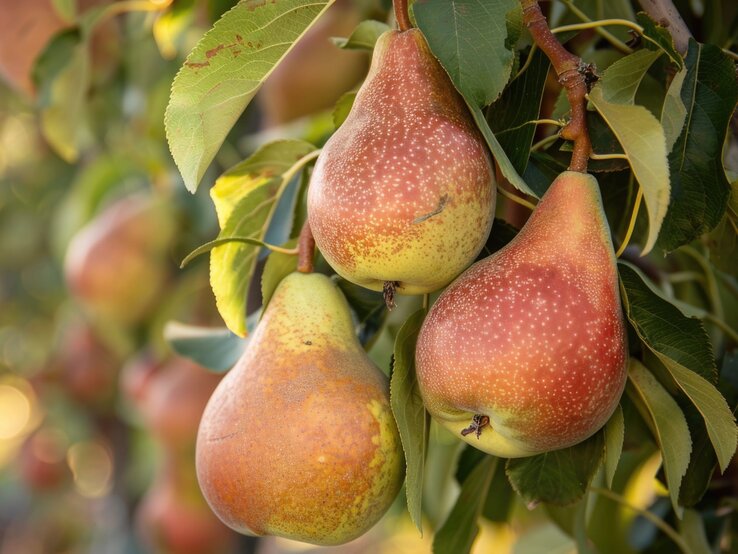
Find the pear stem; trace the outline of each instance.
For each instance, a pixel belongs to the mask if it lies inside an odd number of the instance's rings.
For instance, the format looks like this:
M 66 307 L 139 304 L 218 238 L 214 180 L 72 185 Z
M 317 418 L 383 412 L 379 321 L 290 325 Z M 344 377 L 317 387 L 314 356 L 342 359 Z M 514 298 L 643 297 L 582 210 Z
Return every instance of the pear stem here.
M 562 129 L 560 136 L 565 139 L 573 141 L 574 145 L 569 170 L 586 173 L 591 146 L 586 119 L 586 96 L 588 91 L 585 77 L 588 67 L 579 57 L 567 51 L 558 41 L 551 31 L 545 18 L 536 0 L 521 0 L 524 21 L 535 43 L 546 55 L 550 60 L 557 74 L 559 81 L 566 90 L 571 109 L 571 118 L 568 124 Z
M 409 16 L 408 0 L 393 0 L 393 4 L 395 16 L 400 31 L 406 31 L 412 28 L 413 26 Z
M 298 240 L 298 258 L 297 271 L 304 273 L 312 273 L 314 268 L 313 261 L 315 250 L 315 241 L 308 221 L 306 220 L 301 230 Z

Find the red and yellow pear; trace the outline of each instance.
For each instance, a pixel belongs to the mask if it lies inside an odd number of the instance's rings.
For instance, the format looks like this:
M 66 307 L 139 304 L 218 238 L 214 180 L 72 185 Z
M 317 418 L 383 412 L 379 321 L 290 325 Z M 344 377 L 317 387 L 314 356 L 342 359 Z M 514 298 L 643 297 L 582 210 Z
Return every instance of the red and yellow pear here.
M 387 282 L 401 294 L 422 294 L 440 289 L 467 267 L 481 251 L 491 228 L 495 202 L 493 165 L 484 140 L 476 127 L 464 102 L 417 28 L 404 31 L 387 31 L 377 41 L 369 74 L 359 91 L 347 119 L 325 145 L 316 163 L 308 192 L 308 218 L 318 247 L 331 266 L 344 278 L 369 289 L 382 290 Z
M 200 425 L 196 455 L 198 479 L 203 493 L 215 513 L 234 530 L 249 535 L 273 535 L 320 545 L 339 545 L 360 536 L 375 524 L 395 499 L 403 480 L 404 461 L 397 428 L 390 409 L 388 379 L 371 361 L 358 342 L 348 304 L 334 282 L 324 275 L 292 273 L 279 284 L 243 356 L 222 381 L 208 403 Z
M 604 425 L 617 406 L 626 382 L 628 352 L 614 253 L 596 179 L 590 175 L 569 171 L 560 175 L 549 188 L 523 229 L 509 245 L 468 269 L 444 291 L 430 311 L 419 334 L 416 351 L 417 376 L 424 403 L 433 417 L 456 435 L 485 452 L 504 457 L 522 457 L 571 446 L 591 436 Z

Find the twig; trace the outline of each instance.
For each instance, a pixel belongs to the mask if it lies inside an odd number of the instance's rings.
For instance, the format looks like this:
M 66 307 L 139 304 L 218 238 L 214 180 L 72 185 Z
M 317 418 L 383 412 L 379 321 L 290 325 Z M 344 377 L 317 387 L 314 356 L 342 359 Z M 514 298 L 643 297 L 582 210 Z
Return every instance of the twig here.
M 689 40 L 692 35 L 678 11 L 671 0 L 638 0 L 640 5 L 647 14 L 658 23 L 668 28 L 673 39 L 676 49 L 683 54 L 687 52 Z
M 581 27 L 576 24 L 559 27 L 551 30 L 554 34 L 567 31 L 567 30 L 594 29 L 596 33 L 609 42 L 618 50 L 626 54 L 632 53 L 633 49 L 606 30 L 601 27 L 608 25 L 622 25 L 625 20 L 619 19 L 614 19 L 597 21 L 593 21 L 587 17 L 585 13 L 578 9 L 573 3 L 565 1 L 564 3 L 574 15 L 583 20 L 585 26 Z M 628 21 L 626 25 L 633 24 Z
M 297 271 L 304 273 L 309 273 L 313 272 L 313 261 L 315 250 L 315 241 L 308 221 L 306 220 L 301 230 L 298 240 L 298 258 Z
M 586 120 L 586 100 L 587 88 L 584 77 L 580 70 L 583 65 L 582 60 L 577 56 L 567 51 L 558 41 L 549 28 L 546 20 L 536 0 L 521 0 L 524 21 L 535 42 L 547 56 L 550 60 L 557 74 L 559 81 L 566 90 L 571 110 L 571 120 L 561 131 L 562 138 L 573 141 L 574 145 L 569 170 L 586 173 L 591 146 Z

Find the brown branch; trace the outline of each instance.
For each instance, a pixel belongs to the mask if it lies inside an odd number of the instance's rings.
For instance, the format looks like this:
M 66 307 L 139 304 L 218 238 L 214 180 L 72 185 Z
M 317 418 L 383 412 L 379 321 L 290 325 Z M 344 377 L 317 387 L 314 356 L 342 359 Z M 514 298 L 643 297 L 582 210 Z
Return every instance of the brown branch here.
M 674 41 L 674 45 L 679 52 L 683 54 L 687 52 L 688 48 L 689 39 L 692 35 L 678 11 L 671 0 L 639 0 L 639 3 L 645 12 L 660 25 L 667 27 Z
M 586 173 L 591 146 L 586 120 L 586 101 L 587 87 L 584 76 L 581 70 L 585 65 L 579 57 L 567 51 L 550 31 L 546 20 L 536 0 L 521 0 L 524 21 L 535 42 L 551 61 L 553 67 L 557 74 L 559 82 L 565 89 L 571 108 L 571 118 L 568 124 L 561 130 L 560 137 L 574 142 L 573 151 L 569 170 Z
M 298 258 L 297 271 L 304 273 L 313 273 L 313 261 L 315 250 L 315 241 L 308 221 L 306 220 L 301 230 L 298 240 Z
M 412 28 L 412 23 L 409 16 L 408 5 L 408 0 L 393 0 L 393 4 L 395 16 L 400 31 L 406 31 Z

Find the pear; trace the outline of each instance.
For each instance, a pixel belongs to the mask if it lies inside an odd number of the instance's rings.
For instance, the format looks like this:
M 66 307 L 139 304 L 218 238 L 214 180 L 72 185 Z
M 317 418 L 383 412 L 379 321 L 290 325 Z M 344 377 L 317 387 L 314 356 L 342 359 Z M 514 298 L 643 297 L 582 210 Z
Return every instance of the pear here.
M 554 181 L 517 237 L 503 249 L 472 266 L 447 288 L 432 307 L 420 331 L 416 349 L 417 376 L 424 403 L 433 417 L 455 434 L 485 452 L 504 457 L 521 457 L 567 447 L 586 439 L 603 426 L 617 406 L 626 382 L 627 340 L 620 301 L 615 258 L 596 179 L 586 174 L 565 171 Z
M 168 265 L 166 250 L 174 233 L 174 223 L 171 211 L 162 203 L 144 195 L 133 195 L 111 204 L 75 234 L 68 246 L 65 259 L 65 277 L 72 294 L 90 314 L 99 320 L 110 321 L 123 325 L 133 325 L 141 322 L 153 309 L 160 300 L 160 295 L 167 279 Z
M 482 249 L 491 227 L 495 203 L 493 166 L 488 150 L 465 105 L 442 67 L 433 56 L 419 29 L 388 31 L 377 40 L 369 73 L 358 93 L 347 119 L 325 145 L 316 163 L 309 188 L 307 205 L 309 221 L 319 250 L 337 273 L 352 282 L 373 290 L 382 290 L 386 282 L 402 294 L 420 294 L 435 291 L 447 284 L 471 263 Z
M 175 357 L 163 364 L 150 377 L 144 387 L 141 411 L 149 430 L 156 439 L 171 451 L 180 450 L 191 450 L 196 438 L 199 423 L 206 405 L 221 379 L 221 375 L 209 372 L 201 366 L 185 358 Z
M 179 456 L 172 456 L 170 451 L 165 457 L 163 465 L 158 469 L 153 482 L 136 509 L 135 518 L 135 531 L 143 543 L 149 547 L 151 552 L 166 554 L 222 554 L 233 553 L 237 536 L 216 517 L 209 508 L 198 488 L 193 460 Z
M 399 491 L 403 479 L 404 461 L 396 425 L 390 409 L 387 378 L 368 358 L 355 336 L 348 304 L 336 285 L 325 275 L 292 273 L 280 283 L 242 357 L 221 382 L 208 403 L 200 425 L 196 449 L 197 473 L 202 492 L 216 514 L 236 532 L 253 535 L 274 535 L 321 545 L 338 545 L 354 539 L 372 527 L 386 511 Z

